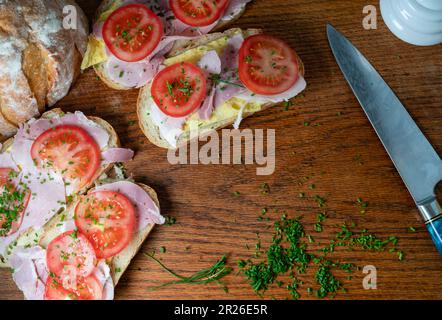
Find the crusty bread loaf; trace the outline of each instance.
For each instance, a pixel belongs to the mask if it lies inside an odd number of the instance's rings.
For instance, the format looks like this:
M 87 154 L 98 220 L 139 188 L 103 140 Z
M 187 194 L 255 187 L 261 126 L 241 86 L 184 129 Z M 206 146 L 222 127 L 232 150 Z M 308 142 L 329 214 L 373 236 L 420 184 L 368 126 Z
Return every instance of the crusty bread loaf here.
M 135 232 L 132 240 L 128 246 L 125 249 L 115 256 L 107 260 L 109 266 L 111 271 L 111 275 L 115 286 L 116 285 L 134 257 L 154 227 L 154 225 L 150 224 L 142 230 Z M 74 219 L 75 208 L 79 200 L 78 198 L 71 203 L 65 211 L 61 212 L 52 218 L 44 227 L 38 241 L 39 245 L 45 248 L 48 246 L 51 241 L 61 234 L 59 226 L 62 225 L 63 221 Z M 143 184 L 137 184 L 146 191 L 158 207 L 160 208 L 157 195 L 153 189 Z M 93 191 L 93 188 L 88 191 Z
M 12 136 L 20 124 L 44 112 L 46 106 L 52 106 L 67 94 L 73 82 L 79 73 L 82 57 L 86 49 L 87 44 L 88 24 L 87 19 L 82 11 L 73 0 L 6 0 L 0 2 L 0 141 Z M 77 30 L 68 30 L 63 27 L 64 14 L 63 9 L 69 5 L 75 6 L 77 15 Z
M 152 120 L 150 116 L 150 106 L 148 102 L 151 96 L 151 85 L 149 84 L 142 88 L 140 92 L 137 104 L 137 111 L 140 127 L 150 142 L 162 148 L 173 149 L 175 148 L 169 142 L 162 138 L 158 127 Z M 200 38 L 186 43 L 182 43 L 178 46 L 175 46 L 171 54 L 173 56 L 179 55 L 187 51 L 211 42 L 226 36 L 229 37 L 241 30 L 234 28 L 221 33 L 217 33 L 205 35 Z M 219 122 L 213 123 L 208 126 L 198 128 L 201 137 L 213 130 L 221 129 L 231 125 L 236 121 L 236 116 Z M 252 112 L 244 111 L 243 118 L 247 118 L 257 112 L 265 110 L 275 105 L 275 103 L 268 103 L 263 105 L 260 110 Z M 177 146 L 183 145 L 189 142 L 190 137 L 189 132 L 185 132 L 177 139 Z M 263 32 L 259 29 L 249 29 L 242 32 L 245 37 L 261 33 Z M 304 66 L 299 56 L 297 56 L 300 75 L 304 76 Z
M 120 142 L 117 134 L 114 129 L 109 123 L 104 120 L 100 118 L 94 117 L 88 117 L 88 119 L 92 120 L 107 132 L 109 136 L 108 144 L 106 148 L 116 148 L 120 147 Z M 102 164 L 100 168 L 95 175 L 91 180 L 91 182 L 79 191 L 78 194 L 85 194 L 90 188 L 94 186 L 97 179 L 102 175 L 108 172 L 113 168 L 113 164 Z M 34 244 L 35 236 L 40 236 L 41 230 L 36 235 L 36 230 L 29 230 L 19 238 L 18 245 L 23 246 L 30 244 Z M 57 108 L 46 112 L 42 116 L 42 118 L 49 119 L 63 115 L 64 113 L 61 109 Z M 10 257 L 4 256 L 2 258 L 2 253 L 0 253 L 0 268 L 4 268 L 8 267 L 8 258 Z M 1 153 L 8 151 L 13 142 L 13 138 L 6 141 L 2 146 Z
M 134 89 L 131 87 L 126 87 L 112 80 L 108 74 L 105 67 L 104 68 L 104 63 L 100 63 L 96 65 L 95 64 L 94 69 L 98 77 L 109 87 L 113 89 L 120 90 L 127 90 Z M 213 31 L 216 32 L 240 18 L 240 16 L 244 13 L 246 6 L 239 12 L 235 16 L 230 16 L 230 20 L 226 21 L 220 21 Z M 102 2 L 97 10 L 96 19 L 110 7 L 115 0 L 104 0 Z M 171 50 L 173 51 L 167 55 L 174 56 L 177 49 L 180 48 L 188 43 L 187 41 L 175 41 L 175 47 Z M 202 37 L 205 38 L 205 36 Z

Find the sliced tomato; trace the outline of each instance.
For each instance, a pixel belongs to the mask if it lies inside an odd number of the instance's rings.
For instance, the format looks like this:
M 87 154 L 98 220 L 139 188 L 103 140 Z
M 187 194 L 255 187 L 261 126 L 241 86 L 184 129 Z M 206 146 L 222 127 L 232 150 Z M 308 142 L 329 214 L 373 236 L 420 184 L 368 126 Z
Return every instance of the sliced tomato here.
M 30 192 L 27 190 L 17 190 L 12 181 L 12 177 L 18 174 L 11 168 L 0 168 L 0 196 L 2 199 L 2 204 L 0 207 L 0 237 L 7 236 L 16 233 L 22 224 L 24 213 L 29 202 L 30 196 Z
M 167 67 L 158 73 L 153 81 L 151 91 L 153 99 L 162 112 L 172 117 L 183 117 L 188 115 L 200 107 L 206 96 L 207 80 L 202 70 L 198 67 L 190 63 L 182 62 Z
M 210 25 L 220 19 L 227 7 L 230 2 L 229 0 L 170 0 L 170 5 L 176 17 L 177 18 L 186 24 L 196 27 L 201 27 Z
M 109 191 L 96 191 L 82 198 L 77 205 L 75 209 L 75 222 L 79 230 L 88 238 L 95 250 L 96 256 L 100 259 L 107 259 L 119 253 L 129 244 L 132 239 L 136 220 L 134 207 L 129 199 L 120 193 Z
M 141 4 L 133 4 L 124 6 L 116 10 L 108 17 L 103 26 L 103 38 L 108 48 L 118 59 L 129 62 L 139 61 L 147 57 L 158 45 L 164 33 L 163 23 L 159 17 L 145 5 Z
M 63 287 L 58 278 L 48 277 L 45 288 L 45 300 L 101 300 L 103 296 L 103 288 L 101 284 L 94 275 L 85 278 L 78 281 L 76 285 L 76 289 L 67 289 Z
M 67 183 L 75 183 L 76 190 L 79 190 L 89 183 L 97 172 L 100 166 L 101 160 L 101 153 L 99 147 L 93 138 L 83 129 L 77 126 L 69 125 L 61 125 L 48 130 L 39 136 L 34 142 L 31 149 L 31 155 L 34 161 L 38 166 L 53 169 L 61 173 Z
M 55 238 L 47 247 L 46 258 L 49 271 L 62 280 L 64 285 L 68 287 L 75 285 L 75 279 L 88 277 L 93 271 L 95 267 L 96 257 L 93 246 L 86 237 L 77 231 L 69 231 Z
M 240 50 L 239 57 L 239 76 L 244 85 L 254 93 L 264 95 L 276 95 L 284 92 L 291 88 L 299 78 L 298 63 L 297 57 L 295 51 L 289 47 L 286 43 L 279 39 L 266 35 L 256 35 L 250 37 L 245 40 Z

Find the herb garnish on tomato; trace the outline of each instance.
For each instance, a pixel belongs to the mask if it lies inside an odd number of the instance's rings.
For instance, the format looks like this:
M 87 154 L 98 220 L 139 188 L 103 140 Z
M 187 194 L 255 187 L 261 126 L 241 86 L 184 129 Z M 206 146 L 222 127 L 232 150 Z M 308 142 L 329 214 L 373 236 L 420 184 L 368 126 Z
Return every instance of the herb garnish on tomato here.
M 176 17 L 183 22 L 191 26 L 198 27 L 208 26 L 220 19 L 222 15 L 226 9 L 230 1 L 228 0 L 209 0 L 211 1 L 203 0 L 170 0 L 170 5 Z
M 296 53 L 286 43 L 281 40 L 268 35 L 259 34 L 247 38 L 242 45 L 239 54 L 239 76 L 242 82 L 248 89 L 254 93 L 264 95 L 275 95 L 280 94 L 288 90 L 296 83 L 299 78 L 298 61 Z
M 163 23 L 159 17 L 145 5 L 141 4 L 132 4 L 130 5 L 122 6 L 111 14 L 103 25 L 103 38 L 108 48 L 118 59 L 129 62 L 134 62 L 142 60 L 152 53 L 159 43 L 164 33 Z
M 201 106 L 206 94 L 207 80 L 203 72 L 199 67 L 187 62 L 182 62 L 167 67 L 158 74 L 153 81 L 151 91 L 153 99 L 162 112 L 172 117 L 183 117 L 190 114 Z
M 10 168 L 0 168 L 0 237 L 6 236 L 17 232 L 22 222 L 23 216 L 28 203 L 29 202 L 30 194 L 27 190 L 19 190 L 12 184 L 12 179 L 17 176 L 17 172 Z

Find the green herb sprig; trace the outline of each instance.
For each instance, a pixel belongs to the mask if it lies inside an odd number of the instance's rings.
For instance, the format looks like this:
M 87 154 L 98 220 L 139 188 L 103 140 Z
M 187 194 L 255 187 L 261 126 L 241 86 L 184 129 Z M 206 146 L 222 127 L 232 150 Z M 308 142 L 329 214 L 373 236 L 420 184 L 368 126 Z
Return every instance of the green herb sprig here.
M 223 278 L 232 272 L 232 268 L 226 266 L 226 261 L 227 259 L 225 255 L 220 259 L 212 266 L 208 268 L 199 271 L 188 277 L 183 276 L 178 274 L 167 267 L 158 259 L 152 254 L 148 253 L 143 254 L 156 262 L 166 271 L 173 276 L 179 280 L 167 282 L 157 286 L 149 288 L 149 291 L 153 291 L 164 287 L 172 285 L 187 284 L 200 284 L 205 285 L 214 282 L 218 284 L 225 290 L 227 289 L 224 284 L 221 280 Z

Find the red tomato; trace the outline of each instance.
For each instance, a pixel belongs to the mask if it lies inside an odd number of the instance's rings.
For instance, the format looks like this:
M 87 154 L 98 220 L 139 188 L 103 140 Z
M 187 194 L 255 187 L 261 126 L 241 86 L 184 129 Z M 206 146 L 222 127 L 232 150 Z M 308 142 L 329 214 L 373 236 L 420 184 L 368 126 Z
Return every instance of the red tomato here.
M 220 19 L 230 1 L 228 0 L 209 0 L 211 1 L 203 0 L 170 0 L 170 5 L 176 17 L 183 22 L 191 26 L 197 27 L 201 27 L 210 25 Z
M 129 62 L 139 61 L 147 57 L 158 45 L 164 33 L 164 29 L 163 24 L 160 18 L 143 4 L 133 4 L 121 7 L 113 12 L 106 20 L 103 27 L 103 37 L 106 44 L 109 49 L 118 59 Z
M 84 278 L 89 276 L 93 271 L 95 267 L 96 256 L 92 245 L 84 235 L 76 231 L 69 231 L 55 238 L 47 247 L 46 258 L 49 271 L 54 274 L 62 280 L 64 285 L 68 288 L 67 282 L 70 286 L 75 285 L 75 280 L 81 277 Z
M 75 209 L 75 222 L 78 228 L 89 240 L 95 250 L 96 256 L 100 259 L 107 259 L 119 253 L 129 244 L 132 239 L 136 220 L 134 207 L 130 201 L 122 194 L 111 191 L 96 191 L 82 198 L 77 205 Z
M 34 142 L 31 149 L 31 156 L 38 166 L 53 168 L 62 174 L 67 183 L 75 182 L 76 189 L 79 190 L 90 182 L 99 169 L 101 161 L 101 152 L 95 140 L 83 129 L 79 127 L 71 125 L 62 125 L 48 130 L 39 136 Z
M 299 78 L 298 63 L 296 53 L 283 41 L 268 35 L 257 35 L 249 37 L 245 40 L 240 50 L 239 57 L 239 76 L 244 85 L 254 93 L 264 95 L 276 95 L 284 92 L 291 88 Z
M 30 192 L 26 190 L 22 191 L 17 191 L 15 186 L 12 184 L 11 177 L 16 174 L 14 170 L 10 168 L 0 168 L 0 195 L 2 198 L 2 205 L 0 209 L 0 237 L 11 235 L 18 231 L 22 223 L 24 214 L 30 198 Z
M 45 300 L 101 300 L 103 296 L 103 288 L 99 281 L 93 275 L 78 281 L 76 285 L 76 289 L 72 289 L 70 290 L 63 287 L 59 281 L 55 278 L 49 277 L 46 283 L 45 292 Z
M 167 115 L 173 117 L 183 117 L 188 115 L 200 107 L 206 96 L 207 80 L 202 70 L 196 66 L 190 63 L 182 62 L 170 66 L 159 72 L 153 81 L 151 92 L 154 100 L 158 107 Z

